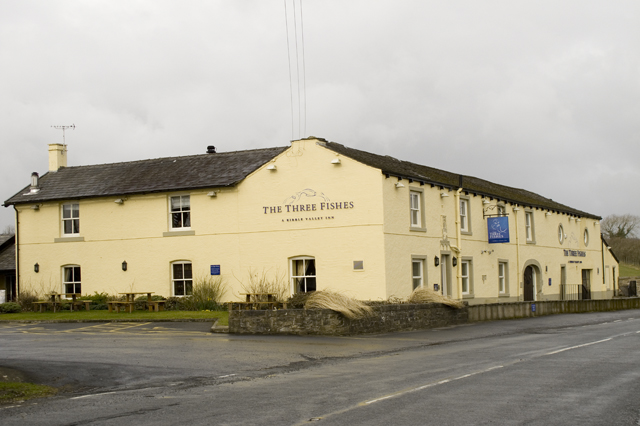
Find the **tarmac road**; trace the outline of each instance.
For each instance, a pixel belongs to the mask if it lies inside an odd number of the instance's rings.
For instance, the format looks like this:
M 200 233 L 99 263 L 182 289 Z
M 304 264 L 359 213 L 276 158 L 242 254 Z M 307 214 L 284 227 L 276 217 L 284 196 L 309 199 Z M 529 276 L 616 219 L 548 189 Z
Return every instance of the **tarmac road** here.
M 18 371 L 33 381 L 61 387 L 64 392 L 53 398 L 0 407 L 0 425 L 44 424 L 48 425 L 183 424 L 265 424 L 286 425 L 316 423 L 325 425 L 454 424 L 595 424 L 640 424 L 640 369 L 637 364 L 640 347 L 640 310 L 618 312 L 551 316 L 524 320 L 490 322 L 418 332 L 352 337 L 242 336 L 211 334 L 207 323 L 21 324 L 0 324 L 0 366 Z

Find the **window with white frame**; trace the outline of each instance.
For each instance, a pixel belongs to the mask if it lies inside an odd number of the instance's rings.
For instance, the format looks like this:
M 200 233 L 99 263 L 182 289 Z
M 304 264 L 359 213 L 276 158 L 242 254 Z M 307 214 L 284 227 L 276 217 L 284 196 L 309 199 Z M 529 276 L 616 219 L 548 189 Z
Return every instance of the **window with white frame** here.
M 471 294 L 471 261 L 467 260 L 460 261 L 460 274 L 462 278 L 462 294 Z
M 529 242 L 534 242 L 535 238 L 534 235 L 534 231 L 533 212 L 531 211 L 525 211 L 525 227 L 526 241 Z
M 178 230 L 190 229 L 191 225 L 190 216 L 190 195 L 183 195 L 179 196 L 170 196 L 170 213 L 171 229 Z
M 462 295 L 469 295 L 471 292 L 471 260 L 461 260 L 461 267 L 462 289 Z
M 413 289 L 419 288 L 423 287 L 424 281 L 424 259 L 412 259 L 412 281 Z
M 558 227 L 558 239 L 560 244 L 563 244 L 564 240 L 564 230 L 562 225 L 561 223 Z
M 81 294 L 81 267 L 77 265 L 72 265 L 63 267 L 63 293 L 72 293 Z
M 315 259 L 311 257 L 300 257 L 291 259 L 291 282 L 295 293 L 311 292 L 316 291 L 316 270 Z
M 410 191 L 410 203 L 411 225 L 413 227 L 422 227 L 421 198 L 421 192 L 415 191 Z
M 585 247 L 588 246 L 589 242 L 589 233 L 587 229 L 585 228 L 583 235 L 583 239 Z
M 193 275 L 191 262 L 187 261 L 180 261 L 171 263 L 172 275 L 172 290 L 174 296 L 187 296 L 193 294 Z
M 79 203 L 70 203 L 68 204 L 62 204 L 62 234 L 65 236 L 75 236 L 79 235 Z
M 498 261 L 498 274 L 499 294 L 503 294 L 507 293 L 508 285 L 508 263 L 505 261 Z
M 462 232 L 470 232 L 469 219 L 469 210 L 468 212 L 469 204 L 469 200 L 465 199 L 460 199 L 460 228 Z

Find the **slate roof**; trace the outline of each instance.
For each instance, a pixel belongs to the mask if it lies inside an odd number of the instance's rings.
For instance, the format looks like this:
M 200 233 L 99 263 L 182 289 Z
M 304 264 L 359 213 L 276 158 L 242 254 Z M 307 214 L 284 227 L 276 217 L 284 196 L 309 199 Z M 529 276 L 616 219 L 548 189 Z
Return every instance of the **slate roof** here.
M 0 236 L 0 271 L 15 271 L 15 239 L 14 234 L 4 234 Z
M 486 196 L 503 201 L 528 207 L 546 209 L 567 214 L 600 220 L 601 217 L 569 207 L 529 191 L 497 184 L 471 176 L 461 175 L 426 166 L 404 161 L 388 156 L 379 155 L 355 149 L 333 142 L 323 141 L 325 146 L 335 152 L 372 167 L 380 169 L 386 175 L 412 180 L 456 190 L 461 187 L 468 193 Z
M 29 185 L 3 203 L 5 206 L 24 203 L 34 203 L 48 201 L 78 199 L 91 197 L 114 196 L 159 192 L 188 190 L 204 188 L 233 186 L 286 149 L 287 147 L 272 148 L 145 160 L 139 161 L 62 168 L 55 172 L 49 172 L 40 177 L 39 182 L 40 191 L 35 194 L 29 194 Z

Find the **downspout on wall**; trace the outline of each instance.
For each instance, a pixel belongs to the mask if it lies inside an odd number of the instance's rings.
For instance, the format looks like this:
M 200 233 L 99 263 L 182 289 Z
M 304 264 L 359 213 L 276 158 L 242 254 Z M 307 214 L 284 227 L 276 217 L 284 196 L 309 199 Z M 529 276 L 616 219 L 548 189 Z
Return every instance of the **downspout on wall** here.
M 16 297 L 19 297 L 20 293 L 20 286 L 19 255 L 19 219 L 18 210 L 14 204 L 15 216 L 15 251 L 16 273 Z
M 461 174 L 459 177 L 459 187 L 455 194 L 454 200 L 455 204 L 455 215 L 456 233 L 456 246 L 451 246 L 451 248 L 457 255 L 458 259 L 456 267 L 456 284 L 458 298 L 462 300 L 462 282 L 461 267 L 462 263 L 460 259 L 461 249 L 461 234 L 460 211 L 460 195 L 463 189 L 462 187 L 463 181 L 463 177 Z
M 516 236 L 516 246 L 517 252 L 516 261 L 517 275 L 516 296 L 516 300 L 520 301 L 520 275 L 521 271 L 520 270 L 520 246 L 519 239 L 518 214 L 517 214 L 520 209 L 517 204 L 513 208 L 515 224 Z M 534 293 L 535 295 L 535 290 Z

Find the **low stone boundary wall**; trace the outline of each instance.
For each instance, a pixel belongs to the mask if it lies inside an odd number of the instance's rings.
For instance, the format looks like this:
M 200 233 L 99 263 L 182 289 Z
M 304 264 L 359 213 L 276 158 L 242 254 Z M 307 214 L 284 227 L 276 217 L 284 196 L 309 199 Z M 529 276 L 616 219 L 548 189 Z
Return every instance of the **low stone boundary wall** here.
M 359 320 L 351 320 L 331 310 L 284 309 L 280 310 L 233 310 L 229 312 L 229 333 L 244 334 L 341 335 L 386 333 L 390 332 L 420 330 L 461 324 L 478 321 L 523 318 L 557 314 L 640 309 L 640 298 L 562 301 L 518 302 L 481 305 L 474 305 L 459 309 L 439 304 L 416 304 L 386 305 L 374 306 L 374 316 Z
M 588 300 L 556 301 L 520 302 L 479 305 L 469 306 L 469 322 L 489 320 L 511 319 L 532 317 L 557 314 L 574 313 L 580 313 L 632 309 L 636 309 L 640 308 L 640 298 L 627 298 L 623 299 Z
M 437 304 L 404 304 L 402 305 L 383 305 L 374 307 L 374 315 L 365 319 L 351 320 L 336 312 L 329 310 L 310 309 L 256 310 L 233 310 L 229 312 L 229 333 L 244 334 L 283 334 L 306 335 L 343 335 L 384 333 L 388 332 L 416 330 L 460 324 L 468 322 L 468 308 L 455 309 L 448 306 Z

